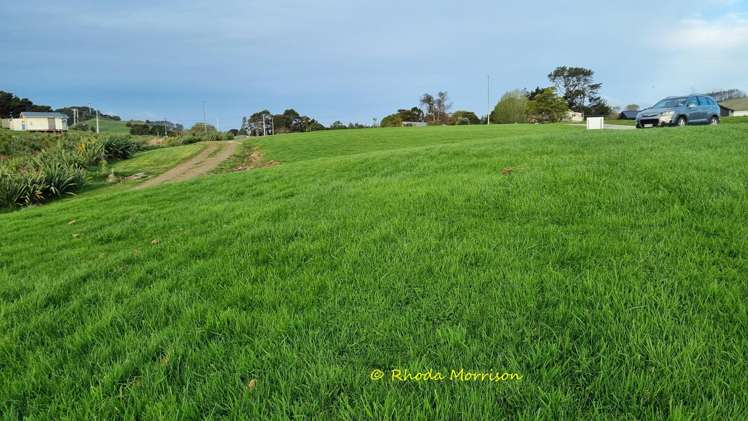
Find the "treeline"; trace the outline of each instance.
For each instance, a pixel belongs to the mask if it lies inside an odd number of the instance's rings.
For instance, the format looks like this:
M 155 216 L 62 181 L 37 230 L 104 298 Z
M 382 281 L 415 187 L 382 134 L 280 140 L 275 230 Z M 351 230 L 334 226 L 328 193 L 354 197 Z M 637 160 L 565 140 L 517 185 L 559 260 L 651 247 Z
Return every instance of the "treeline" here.
M 722 102 L 734 99 L 746 98 L 746 93 L 738 89 L 731 89 L 725 90 L 717 91 L 705 94 L 712 97 L 718 102 Z
M 382 118 L 381 127 L 398 127 L 410 123 L 437 125 L 485 124 L 488 117 L 491 123 L 534 123 L 557 122 L 565 118 L 569 111 L 579 112 L 587 116 L 610 115 L 613 109 L 599 94 L 602 84 L 594 81 L 594 71 L 585 68 L 561 66 L 547 75 L 551 86 L 537 87 L 532 91 L 525 89 L 511 91 L 504 94 L 489 116 L 481 118 L 471 111 L 463 110 L 450 112 L 452 105 L 447 92 L 441 91 L 435 95 L 425 94 L 421 96 L 418 106 L 401 110 Z
M 172 136 L 177 136 L 183 134 L 184 128 L 181 124 L 173 123 L 169 121 L 152 121 L 147 120 L 143 121 L 130 121 L 125 125 L 130 128 L 130 134 L 135 135 L 142 135 L 165 136 L 163 137 Z
M 309 132 L 313 131 L 328 130 L 350 129 L 372 127 L 358 123 L 352 123 L 346 124 L 340 121 L 336 121 L 327 127 L 315 119 L 306 115 L 302 115 L 293 109 L 288 109 L 280 114 L 273 114 L 267 109 L 252 114 L 251 116 L 243 118 L 241 128 L 236 132 L 239 134 L 244 134 L 252 136 L 258 136 L 287 133 Z
M 78 122 L 95 118 L 97 110 L 88 106 L 72 106 L 55 109 L 46 105 L 35 104 L 27 98 L 21 98 L 9 92 L 0 91 L 0 118 L 18 118 L 22 112 L 58 112 L 66 115 L 71 126 L 74 121 L 74 109 L 78 109 Z M 99 111 L 99 117 L 118 121 L 122 119 L 119 116 L 106 114 Z
M 18 117 L 21 112 L 51 112 L 53 108 L 43 105 L 37 105 L 27 98 L 20 98 L 9 92 L 0 91 L 0 118 Z

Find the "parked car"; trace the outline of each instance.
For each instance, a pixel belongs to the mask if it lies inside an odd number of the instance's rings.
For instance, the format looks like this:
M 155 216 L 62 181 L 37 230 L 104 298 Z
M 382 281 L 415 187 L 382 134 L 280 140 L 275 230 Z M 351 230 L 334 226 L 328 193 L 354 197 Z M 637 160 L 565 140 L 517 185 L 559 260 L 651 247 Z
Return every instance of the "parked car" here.
M 639 112 L 636 118 L 636 128 L 672 126 L 685 126 L 691 124 L 707 124 L 716 125 L 720 123 L 720 108 L 717 102 L 709 96 L 695 95 L 684 97 L 670 97 L 660 101 L 652 107 Z

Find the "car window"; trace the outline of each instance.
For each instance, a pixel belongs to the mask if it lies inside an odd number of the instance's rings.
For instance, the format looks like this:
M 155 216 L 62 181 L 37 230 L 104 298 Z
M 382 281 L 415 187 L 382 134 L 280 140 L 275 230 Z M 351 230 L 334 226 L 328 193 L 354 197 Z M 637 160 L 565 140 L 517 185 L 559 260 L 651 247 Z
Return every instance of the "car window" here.
M 686 105 L 688 106 L 695 105 L 699 105 L 699 103 L 697 97 L 689 97 Z
M 715 105 L 715 103 L 713 99 L 709 97 L 704 97 L 704 99 L 707 105 Z

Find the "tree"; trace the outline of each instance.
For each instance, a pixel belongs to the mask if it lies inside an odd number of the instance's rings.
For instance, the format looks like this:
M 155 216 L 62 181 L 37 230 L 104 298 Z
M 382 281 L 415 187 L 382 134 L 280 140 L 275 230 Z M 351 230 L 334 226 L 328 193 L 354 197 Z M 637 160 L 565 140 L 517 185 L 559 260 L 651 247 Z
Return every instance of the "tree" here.
M 480 119 L 475 113 L 470 111 L 459 110 L 452 113 L 452 120 L 454 124 L 463 125 L 471 125 L 480 124 Z
M 528 101 L 527 94 L 519 89 L 505 93 L 495 107 L 491 115 L 491 122 L 500 124 L 513 123 L 523 123 L 527 122 L 527 109 Z M 536 92 L 535 97 L 539 96 Z
M 427 93 L 422 95 L 419 104 L 423 110 L 424 114 L 427 116 L 435 116 L 435 99 L 432 95 Z
M 611 109 L 607 102 L 598 95 L 600 89 L 603 84 L 594 82 L 594 71 L 580 67 L 574 67 L 560 66 L 548 75 L 549 80 L 553 83 L 558 91 L 563 92 L 563 97 L 566 101 L 569 108 L 575 111 L 583 113 L 587 115 L 608 115 Z
M 545 88 L 537 87 L 535 89 L 531 91 L 526 93 L 528 100 L 534 100 L 537 95 L 543 93 L 544 89 Z
M 569 110 L 568 106 L 564 98 L 558 96 L 554 87 L 544 88 L 542 92 L 536 95 L 534 100 L 528 102 L 527 108 L 529 121 L 539 123 L 556 122 L 561 121 Z
M 419 107 L 413 107 L 409 110 L 405 109 L 400 109 L 397 114 L 399 115 L 402 121 L 419 122 L 424 122 L 424 113 Z
M 204 133 L 202 132 L 216 133 L 217 131 L 215 127 L 209 124 L 198 122 L 193 125 L 189 131 L 191 132 L 189 133 Z
M 712 92 L 706 95 L 713 97 L 717 102 L 722 102 L 733 99 L 745 98 L 746 94 L 742 91 L 738 89 L 731 89 L 727 90 L 724 90 Z
M 52 107 L 41 105 L 35 105 L 33 102 L 26 98 L 20 98 L 9 92 L 0 91 L 0 118 L 14 117 L 18 117 L 21 112 L 47 112 L 52 111 Z
M 434 110 L 436 114 L 435 120 L 443 123 L 447 121 L 449 116 L 449 112 L 453 104 L 449 100 L 448 93 L 445 91 L 439 91 L 434 101 Z
M 342 129 L 346 129 L 349 127 L 340 121 L 336 121 L 332 123 L 329 128 L 333 130 Z
M 381 120 L 380 127 L 401 127 L 403 122 L 403 121 L 399 114 L 392 114 L 385 117 Z
M 626 112 L 627 111 L 637 111 L 640 109 L 639 105 L 635 104 L 630 104 L 625 107 Z

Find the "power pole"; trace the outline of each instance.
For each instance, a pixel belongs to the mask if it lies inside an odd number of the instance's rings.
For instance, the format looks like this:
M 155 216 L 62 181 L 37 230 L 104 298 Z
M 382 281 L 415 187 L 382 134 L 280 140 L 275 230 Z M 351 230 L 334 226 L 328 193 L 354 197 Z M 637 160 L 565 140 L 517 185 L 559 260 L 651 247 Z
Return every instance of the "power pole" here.
M 488 110 L 487 119 L 487 125 L 490 125 L 490 116 L 491 112 L 490 101 L 490 75 L 487 75 L 487 112 Z
M 100 133 L 99 126 L 99 112 L 97 108 L 96 113 L 96 133 L 98 134 Z
M 262 116 L 263 132 L 263 136 L 265 136 L 267 135 L 266 124 L 266 116 L 264 113 Z
M 203 122 L 204 128 L 204 133 L 207 134 L 207 104 L 204 100 L 203 103 L 203 110 L 204 118 Z

